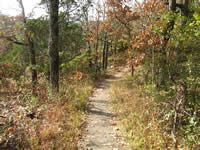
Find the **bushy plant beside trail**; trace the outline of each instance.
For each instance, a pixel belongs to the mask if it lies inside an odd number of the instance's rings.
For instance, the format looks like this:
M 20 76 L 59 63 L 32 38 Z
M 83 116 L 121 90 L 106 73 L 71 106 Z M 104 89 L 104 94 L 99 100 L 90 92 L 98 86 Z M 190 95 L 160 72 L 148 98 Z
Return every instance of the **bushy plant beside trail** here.
M 173 107 L 170 103 L 171 98 L 173 97 L 173 93 L 169 94 L 166 90 L 159 90 L 153 85 L 151 83 L 147 84 L 145 81 L 145 74 L 144 67 L 141 66 L 136 69 L 134 77 L 127 75 L 121 80 L 113 83 L 111 90 L 113 110 L 115 111 L 120 122 L 121 127 L 130 144 L 133 149 L 174 149 L 174 140 L 172 134 L 174 115 Z M 197 114 L 194 116 L 189 114 L 181 116 L 181 113 L 179 114 L 178 121 L 182 121 L 177 125 L 176 140 L 178 141 L 177 148 L 180 149 L 194 149 L 199 147 L 199 134 L 200 128 Z M 199 111 L 199 107 L 194 107 Z

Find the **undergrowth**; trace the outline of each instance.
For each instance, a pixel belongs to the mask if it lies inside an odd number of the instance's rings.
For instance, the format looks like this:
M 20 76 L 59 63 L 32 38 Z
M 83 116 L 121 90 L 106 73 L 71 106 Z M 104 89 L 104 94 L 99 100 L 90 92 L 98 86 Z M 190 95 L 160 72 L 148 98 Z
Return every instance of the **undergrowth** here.
M 170 107 L 161 101 L 159 101 L 155 95 L 155 90 L 153 86 L 145 84 L 145 80 L 141 73 L 141 69 L 137 68 L 134 76 L 126 75 L 122 80 L 114 82 L 110 91 L 112 96 L 113 108 L 117 115 L 121 126 L 129 142 L 132 149 L 139 149 L 137 150 L 146 149 L 151 150 L 158 149 L 173 149 L 173 140 L 171 136 L 171 130 L 170 132 L 171 124 L 171 120 L 172 118 L 165 115 L 167 110 L 170 111 Z M 179 149 L 188 149 L 188 145 L 185 142 L 184 137 L 179 136 Z
M 76 149 L 77 142 L 81 134 L 81 128 L 84 122 L 84 118 L 83 115 L 87 108 L 88 98 L 92 91 L 93 87 L 93 82 L 88 75 L 84 74 L 83 73 L 83 77 L 78 79 L 71 76 L 63 77 L 60 83 L 60 91 L 59 95 L 52 97 L 48 96 L 48 81 L 41 74 L 39 78 L 38 84 L 33 90 L 32 88 L 30 79 L 28 80 L 21 77 L 19 85 L 15 80 L 7 81 L 5 85 L 11 85 L 1 89 L 0 93 L 1 95 L 1 112 L 0 123 L 3 122 L 0 126 L 0 145 L 1 149 L 32 149 L 36 150 L 57 149 Z
M 165 146 L 164 142 L 164 138 L 161 132 L 160 131 L 161 129 L 157 123 L 158 121 L 156 116 L 157 114 L 156 109 L 156 105 L 154 101 L 154 100 L 149 97 L 144 93 L 145 89 L 141 86 L 138 86 L 136 82 L 134 82 L 134 78 L 132 78 L 128 76 L 126 76 L 124 80 L 120 81 L 117 82 L 113 84 L 111 94 L 112 92 L 113 99 L 114 109 L 119 117 L 122 127 L 127 134 L 128 140 L 131 146 L 131 148 L 136 149 L 149 149 L 162 148 L 162 150 Z
M 94 69 L 87 72 L 88 68 L 87 61 L 83 56 L 74 60 L 70 65 L 66 64 L 61 65 L 62 70 L 60 76 L 60 93 L 56 96 L 50 96 L 48 87 L 49 83 L 46 71 L 38 72 L 38 80 L 37 85 L 33 88 L 31 81 L 31 72 L 28 66 L 24 72 L 22 66 L 9 63 L 2 63 L 0 66 L 0 85 L 0 149 L 32 149 L 36 150 L 57 149 L 65 149 L 70 150 L 77 149 L 77 142 L 81 135 L 81 131 L 84 124 L 84 114 L 87 109 L 88 99 L 92 92 L 95 83 L 99 82 L 106 77 L 107 71 L 101 72 L 98 77 L 98 82 L 94 77 Z M 127 54 L 122 52 L 109 59 L 109 69 L 114 68 L 120 64 L 123 64 Z

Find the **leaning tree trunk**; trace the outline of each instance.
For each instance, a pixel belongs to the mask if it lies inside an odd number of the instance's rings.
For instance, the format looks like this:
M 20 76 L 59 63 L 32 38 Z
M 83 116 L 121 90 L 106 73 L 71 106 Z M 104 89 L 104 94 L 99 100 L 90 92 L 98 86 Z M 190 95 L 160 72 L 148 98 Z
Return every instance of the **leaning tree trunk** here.
M 49 55 L 50 73 L 50 90 L 51 94 L 55 94 L 59 92 L 59 52 L 58 47 L 59 31 L 58 18 L 58 14 L 59 0 L 49 0 L 50 4 L 50 14 L 49 31 L 50 31 L 49 36 L 49 44 L 48 51 Z

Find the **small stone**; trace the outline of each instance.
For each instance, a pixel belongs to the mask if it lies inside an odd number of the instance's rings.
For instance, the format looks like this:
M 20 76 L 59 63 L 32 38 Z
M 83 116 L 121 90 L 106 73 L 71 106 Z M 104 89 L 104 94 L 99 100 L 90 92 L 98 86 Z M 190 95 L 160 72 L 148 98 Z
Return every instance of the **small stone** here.
M 116 127 L 117 128 L 114 128 L 115 131 L 119 131 L 120 129 Z

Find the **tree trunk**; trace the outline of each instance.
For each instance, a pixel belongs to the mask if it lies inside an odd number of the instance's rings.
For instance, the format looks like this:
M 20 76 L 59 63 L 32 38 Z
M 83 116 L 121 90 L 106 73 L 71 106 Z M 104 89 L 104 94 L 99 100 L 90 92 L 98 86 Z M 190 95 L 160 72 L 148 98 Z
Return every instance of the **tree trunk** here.
M 104 42 L 105 41 L 101 40 L 100 52 L 98 53 L 100 53 L 99 58 L 99 65 L 100 75 L 101 73 L 101 69 L 103 69 L 103 54 L 101 50 L 104 46 Z
M 165 85 L 165 83 L 166 79 L 164 75 L 165 75 L 167 70 L 165 69 L 166 67 L 167 59 L 166 46 L 162 47 L 162 52 L 161 50 L 162 57 L 160 61 L 160 64 L 158 76 L 158 80 L 157 85 L 156 83 L 157 88 L 161 88 L 160 87 Z M 167 41 L 169 41 L 170 37 L 170 34 L 173 29 L 174 29 L 175 19 L 172 13 L 171 17 L 172 16 L 168 23 L 168 26 L 164 32 L 164 39 Z M 169 11 L 174 12 L 176 11 L 176 0 L 169 0 Z
M 112 56 L 114 54 L 113 49 L 113 41 L 111 39 L 110 46 L 110 50 Z
M 106 42 L 104 42 L 103 53 L 103 57 L 102 55 L 103 59 L 102 66 L 103 70 L 105 70 L 105 52 L 106 46 Z
M 51 94 L 55 94 L 59 92 L 59 52 L 58 47 L 59 31 L 58 18 L 58 14 L 59 0 L 49 0 L 50 4 L 50 14 L 49 31 L 50 31 L 49 36 L 49 40 L 48 51 L 49 55 L 50 73 L 50 90 Z
M 154 47 L 152 50 L 152 85 L 154 85 L 155 75 L 155 70 L 154 72 L 155 66 L 155 60 L 154 51 Z
M 106 42 L 107 39 L 106 32 L 104 36 L 104 41 L 103 54 L 103 64 L 102 62 L 103 66 L 102 65 L 103 69 L 104 71 L 105 69 L 105 63 L 106 59 L 105 61 L 106 57 L 106 53 L 107 41 Z
M 114 48 L 114 53 L 116 56 L 117 52 L 117 39 L 115 39 Z
M 36 62 L 36 58 L 35 54 L 34 43 L 31 41 L 29 41 L 30 54 L 31 62 L 32 67 L 31 65 L 32 78 L 32 82 L 33 86 L 35 86 L 37 82 L 37 75 Z
M 177 118 L 177 112 L 175 109 L 174 114 L 174 116 L 172 120 L 172 129 L 171 133 L 173 140 L 173 144 L 174 150 L 178 149 L 177 148 L 177 141 L 176 132 L 177 126 L 176 128 Z M 176 0 L 169 0 L 169 10 L 173 12 L 177 11 L 176 10 Z M 173 29 L 175 22 L 174 18 L 171 22 L 170 20 L 170 24 L 169 28 L 171 28 L 171 29 L 168 34 L 168 37 L 170 33 Z M 177 88 L 176 84 L 175 83 L 175 92 Z M 176 99 L 175 102 L 174 106 L 176 107 Z M 166 51 L 163 52 L 166 54 Z M 169 37 L 168 40 L 170 39 Z
M 174 12 L 176 9 L 176 0 L 169 0 L 169 10 Z
M 99 32 L 98 34 L 99 26 L 99 15 L 98 13 L 97 24 L 96 37 L 97 37 L 96 41 L 95 54 L 95 75 L 97 79 L 98 73 L 98 53 L 99 39 Z
M 132 50 L 130 41 L 131 39 L 131 29 L 129 28 L 127 28 L 128 32 L 128 49 L 130 52 L 131 48 Z M 131 75 L 133 78 L 134 74 L 134 70 L 135 72 L 134 66 L 133 62 L 132 64 L 131 62 Z M 131 61 L 133 61 L 133 58 L 135 57 L 131 56 Z
M 34 43 L 33 42 L 28 34 L 27 30 L 26 32 L 25 30 L 25 35 L 27 39 L 29 49 L 31 61 L 31 66 L 32 78 L 32 82 L 33 88 L 36 84 L 37 82 L 37 75 L 36 64 L 37 66 L 36 61 L 36 56 L 34 47 Z M 25 14 L 25 10 L 24 8 L 23 1 L 21 0 L 17 0 L 21 8 L 21 14 L 23 18 L 23 22 L 25 26 L 27 22 L 27 20 Z
M 182 13 L 184 14 L 182 15 L 187 17 L 189 14 L 189 0 L 184 0 Z M 185 25 L 187 21 L 186 18 L 183 22 L 183 25 Z
M 92 69 L 92 65 L 91 52 L 91 45 L 89 41 L 88 42 L 88 57 L 89 65 L 89 69 Z
M 109 47 L 109 43 L 108 40 L 106 46 L 105 59 L 105 70 L 107 70 L 108 62 L 108 57 Z
M 134 65 L 132 63 L 131 68 L 131 75 L 133 78 L 134 74 Z
M 97 41 L 96 41 L 97 43 L 96 43 L 96 48 L 95 48 L 95 74 L 96 74 L 96 79 L 98 74 L 98 42 L 100 42 L 98 41 L 98 35 L 97 35 Z M 97 31 L 98 32 L 98 31 Z M 98 34 L 98 33 L 97 34 Z

